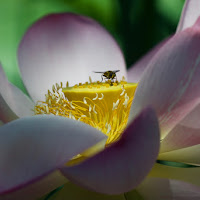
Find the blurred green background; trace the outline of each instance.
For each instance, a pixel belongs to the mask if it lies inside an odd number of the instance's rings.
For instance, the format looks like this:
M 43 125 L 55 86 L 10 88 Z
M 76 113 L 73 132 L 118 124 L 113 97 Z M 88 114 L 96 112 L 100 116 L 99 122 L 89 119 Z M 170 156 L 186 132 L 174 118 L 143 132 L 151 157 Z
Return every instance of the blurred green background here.
M 92 17 L 105 27 L 115 38 L 120 45 L 124 53 L 126 59 L 127 67 L 129 67 L 134 63 L 157 43 L 175 32 L 184 2 L 184 0 L 0 0 L 0 60 L 9 80 L 24 91 L 25 89 L 21 80 L 19 73 L 16 55 L 18 45 L 27 28 L 35 21 L 48 13 L 63 12 L 72 12 L 81 14 Z

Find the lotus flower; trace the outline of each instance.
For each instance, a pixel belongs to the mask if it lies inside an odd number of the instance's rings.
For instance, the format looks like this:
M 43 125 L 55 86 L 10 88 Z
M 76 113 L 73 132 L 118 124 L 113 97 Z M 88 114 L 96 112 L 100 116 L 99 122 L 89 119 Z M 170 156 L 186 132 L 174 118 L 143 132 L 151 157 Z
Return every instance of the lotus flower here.
M 35 199 L 64 184 L 66 188 L 61 192 L 66 192 L 69 196 L 74 189 L 79 192 L 73 193 L 72 199 L 77 199 L 77 195 L 100 195 L 99 193 L 110 194 L 119 194 L 119 196 L 101 196 L 101 198 L 119 198 L 124 199 L 124 192 L 130 199 L 132 193 L 125 193 L 139 186 L 138 190 L 145 198 L 154 199 L 180 197 L 183 190 L 191 199 L 195 194 L 199 199 L 200 193 L 198 187 L 179 181 L 149 177 L 143 181 L 151 169 L 149 176 L 177 179 L 199 185 L 199 181 L 196 177 L 199 172 L 199 168 L 176 168 L 154 164 L 157 157 L 161 159 L 198 165 L 198 126 L 199 88 L 199 66 L 200 34 L 198 13 L 197 9 L 200 5 L 194 0 L 186 1 L 186 3 L 177 33 L 171 38 L 161 44 L 157 47 L 128 71 L 128 80 L 132 82 L 139 82 L 135 93 L 136 85 L 127 83 L 121 78 L 127 76 L 123 55 L 113 38 L 98 24 L 89 18 L 73 14 L 55 14 L 44 17 L 30 27 L 20 43 L 18 54 L 19 65 L 23 81 L 29 93 L 30 98 L 25 95 L 17 88 L 7 81 L 2 69 L 0 75 L 0 118 L 3 124 L 0 128 L 0 171 L 4 173 L 0 175 L 0 199 Z M 116 82 L 98 83 L 99 76 L 92 71 L 99 71 L 100 67 L 101 71 L 114 70 L 119 70 L 118 79 L 123 81 Z M 82 83 L 73 87 L 62 89 L 62 84 L 53 86 L 52 92 L 47 92 L 53 84 L 67 81 L 72 85 Z M 149 193 L 149 188 L 153 191 L 152 187 L 157 185 L 168 186 L 154 194 Z M 69 166 L 69 163 L 79 154 L 85 160 Z M 68 180 L 75 184 L 98 193 L 91 193 L 87 191 L 69 183 L 65 184 Z M 90 75 L 96 82 L 86 83 Z M 105 124 L 110 115 L 114 117 L 109 122 L 113 125 Z M 38 112 L 48 115 L 34 115 L 33 109 Z M 158 157 L 160 138 L 161 136 L 161 149 Z M 130 114 L 128 124 L 122 122 L 127 122 L 130 109 Z M 39 100 L 43 103 L 35 106 Z M 87 120 L 82 120 L 84 114 Z M 66 112 L 62 111 L 67 107 Z M 178 186 L 179 190 L 174 191 Z

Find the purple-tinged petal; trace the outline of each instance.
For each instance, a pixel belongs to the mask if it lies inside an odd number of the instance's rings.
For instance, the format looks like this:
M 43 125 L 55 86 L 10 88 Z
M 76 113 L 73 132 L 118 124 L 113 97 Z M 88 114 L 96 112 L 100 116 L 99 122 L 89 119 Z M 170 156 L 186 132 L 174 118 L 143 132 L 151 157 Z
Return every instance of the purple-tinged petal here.
M 161 128 L 161 138 L 163 139 L 175 125 L 179 122 L 198 105 L 200 98 L 200 58 L 200 17 L 194 26 L 183 31 L 171 38 L 167 43 L 155 56 L 150 63 L 141 80 L 137 88 L 134 99 L 130 114 L 130 122 L 146 105 L 151 105 L 156 110 L 159 120 Z
M 118 79 L 121 79 L 122 75 L 126 77 L 126 69 L 124 59 L 121 50 L 110 34 L 96 22 L 89 18 L 70 13 L 64 13 L 62 14 L 55 14 L 49 15 L 41 19 L 34 24 L 29 29 L 25 35 L 20 45 L 18 53 L 19 65 L 22 75 L 23 80 L 31 96 L 35 101 L 44 99 L 44 94 L 51 88 L 53 84 L 62 82 L 65 84 L 68 80 L 70 85 L 73 85 L 82 82 L 89 81 L 89 76 L 91 76 L 93 80 L 101 80 L 101 75 L 93 72 L 94 71 L 121 70 L 118 74 Z
M 178 149 L 188 147 L 195 145 L 200 144 L 200 129 L 197 129 L 193 128 L 178 124 L 173 128 L 163 140 L 161 143 L 161 145 L 160 152 L 162 153 L 175 150 Z
M 198 167 L 193 167 L 187 168 L 173 167 L 165 165 L 159 164 L 155 164 L 150 173 L 149 172 L 149 177 L 153 177 L 164 178 L 174 179 L 190 183 L 196 185 L 200 186 L 200 178 L 199 180 L 200 168 Z
M 171 37 L 170 37 L 164 40 L 153 48 L 153 49 L 149 51 L 151 52 L 149 52 L 137 62 L 132 66 L 128 70 L 128 81 L 131 82 L 135 82 L 135 83 L 139 82 L 142 76 L 144 71 L 148 65 L 149 63 L 157 52 L 162 48 L 160 47 L 163 47 Z
M 188 114 L 186 116 L 181 122 L 180 120 L 180 125 L 193 128 L 196 129 L 200 129 L 200 125 L 199 121 L 200 117 L 200 101 L 199 104 Z
M 164 160 L 176 162 L 180 162 L 189 164 L 198 165 L 200 166 L 200 156 L 199 158 L 200 152 L 200 145 L 195 145 L 190 147 L 179 149 L 172 151 L 159 154 L 158 160 Z
M 184 182 L 171 179 L 155 178 L 147 178 L 142 183 L 137 189 L 137 190 L 140 194 L 145 200 L 196 200 L 200 199 L 200 187 Z M 127 200 L 129 200 L 128 197 Z
M 177 33 L 187 28 L 192 26 L 198 18 L 200 15 L 200 1 L 198 0 L 186 0 L 185 3 L 182 13 L 177 29 Z
M 200 144 L 200 126 L 199 122 L 200 116 L 200 104 L 199 104 L 188 114 L 187 114 L 185 118 L 171 130 L 161 143 L 160 152 L 162 153 L 174 150 L 191 146 L 195 145 Z
M 28 200 L 35 200 L 41 197 L 45 194 L 52 192 L 55 189 L 69 181 L 58 171 L 53 171 L 53 172 L 37 178 L 31 181 L 29 184 L 20 186 L 3 194 L 0 194 L 0 200 Z
M 106 138 L 104 134 L 88 125 L 78 121 L 58 116 L 45 116 L 36 116 L 23 118 L 10 122 L 5 125 L 0 127 L 0 171 L 4 173 L 0 173 L 0 195 L 4 195 L 11 192 L 28 187 L 36 180 L 42 178 L 62 166 L 74 156 L 80 153 L 100 141 Z M 44 193 L 47 191 L 40 191 Z
M 93 190 L 97 192 L 108 194 L 120 194 L 128 191 L 132 189 L 138 185 L 144 178 L 147 174 L 153 165 L 157 156 L 159 149 L 159 129 L 157 119 L 155 114 L 153 110 L 148 108 L 143 111 L 125 131 L 122 136 L 120 140 L 108 147 L 103 151 L 76 166 L 62 168 L 61 171 L 67 178 L 78 185 L 82 186 L 88 189 Z
M 33 115 L 33 111 L 31 109 L 35 108 L 34 107 L 34 103 L 22 92 L 15 86 L 9 82 L 8 81 L 0 64 L 0 120 L 1 120 L 5 123 L 13 120 L 19 118 L 17 117 L 22 117 L 29 116 Z

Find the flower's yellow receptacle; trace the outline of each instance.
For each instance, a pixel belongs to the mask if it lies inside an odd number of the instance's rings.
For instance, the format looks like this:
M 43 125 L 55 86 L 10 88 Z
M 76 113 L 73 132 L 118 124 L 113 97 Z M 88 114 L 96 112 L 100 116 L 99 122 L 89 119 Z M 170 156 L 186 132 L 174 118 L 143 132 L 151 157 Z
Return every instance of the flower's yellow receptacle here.
M 46 94 L 46 102 L 38 101 L 34 110 L 36 114 L 51 114 L 71 118 L 75 120 L 81 121 L 88 124 L 101 131 L 109 137 L 106 142 L 106 146 L 118 140 L 121 134 L 124 130 L 127 124 L 129 114 L 134 95 L 137 85 L 136 83 L 127 83 L 123 78 L 119 83 L 118 81 L 112 82 L 109 80 L 105 82 L 92 82 L 90 77 L 90 82 L 80 83 L 72 87 L 69 87 L 68 81 L 65 88 L 62 83 L 58 84 L 52 86 L 52 93 L 48 89 L 48 94 Z M 93 152 L 99 151 L 94 149 L 89 151 L 90 156 L 92 151 Z M 89 153 L 86 150 L 85 154 Z

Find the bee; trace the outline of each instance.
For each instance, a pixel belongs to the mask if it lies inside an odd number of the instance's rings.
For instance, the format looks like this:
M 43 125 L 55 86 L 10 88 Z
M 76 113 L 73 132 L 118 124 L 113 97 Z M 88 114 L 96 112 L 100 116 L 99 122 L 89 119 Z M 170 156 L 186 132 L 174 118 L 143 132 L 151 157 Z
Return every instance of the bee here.
M 116 74 L 116 73 L 120 71 L 121 70 L 116 70 L 112 71 L 108 70 L 110 71 L 100 72 L 93 71 L 95 72 L 93 73 L 101 73 L 102 75 L 101 74 L 102 81 L 101 81 L 102 83 L 104 76 L 105 78 L 105 79 L 113 81 L 115 79 L 117 79 Z

